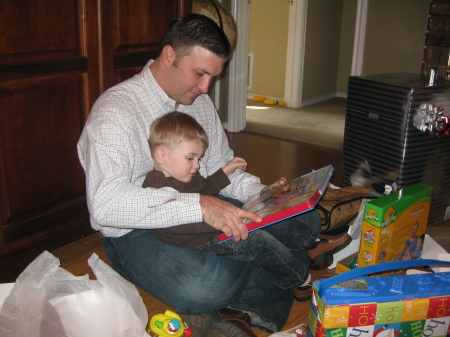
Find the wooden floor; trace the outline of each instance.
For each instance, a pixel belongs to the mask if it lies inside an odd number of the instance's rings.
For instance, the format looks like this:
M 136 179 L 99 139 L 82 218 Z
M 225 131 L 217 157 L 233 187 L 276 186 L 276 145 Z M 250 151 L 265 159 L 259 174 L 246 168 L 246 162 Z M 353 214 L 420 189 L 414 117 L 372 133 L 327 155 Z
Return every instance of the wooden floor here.
M 248 163 L 248 172 L 261 177 L 262 183 L 269 184 L 282 176 L 291 179 L 301 175 L 331 164 L 336 168 L 332 181 L 335 185 L 339 185 L 342 168 L 342 151 L 331 149 L 247 133 L 229 133 L 230 146 L 234 149 L 236 156 L 240 156 L 246 159 Z M 61 260 L 61 266 L 75 275 L 81 275 L 90 274 L 91 278 L 94 278 L 87 264 L 87 259 L 95 252 L 103 261 L 108 262 L 102 243 L 97 234 L 94 234 L 51 252 Z M 302 303 L 294 303 L 284 330 L 291 328 L 300 324 L 308 324 L 309 301 Z M 145 291 L 138 289 L 148 310 L 149 317 L 172 308 L 159 301 Z M 313 279 L 329 277 L 334 276 L 332 271 L 326 270 L 313 273 Z M 270 335 L 257 329 L 253 330 L 258 337 L 265 337 Z

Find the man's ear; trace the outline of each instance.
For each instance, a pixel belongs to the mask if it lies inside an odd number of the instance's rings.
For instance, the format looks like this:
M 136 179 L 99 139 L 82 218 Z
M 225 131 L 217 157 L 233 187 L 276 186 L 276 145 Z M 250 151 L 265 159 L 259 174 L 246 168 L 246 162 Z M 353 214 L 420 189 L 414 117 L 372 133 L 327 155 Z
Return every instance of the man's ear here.
M 166 163 L 166 149 L 163 147 L 157 147 L 154 151 L 154 159 L 158 164 L 163 165 Z
M 162 51 L 161 53 L 163 64 L 167 67 L 168 67 L 172 66 L 176 59 L 176 54 L 174 49 L 169 45 L 165 45 L 167 46 L 164 46 Z

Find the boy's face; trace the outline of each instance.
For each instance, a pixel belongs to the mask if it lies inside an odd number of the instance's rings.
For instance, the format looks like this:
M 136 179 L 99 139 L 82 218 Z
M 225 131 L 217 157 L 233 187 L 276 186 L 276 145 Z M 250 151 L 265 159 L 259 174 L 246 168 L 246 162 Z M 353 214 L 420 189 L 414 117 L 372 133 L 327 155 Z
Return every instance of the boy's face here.
M 203 143 L 197 139 L 192 141 L 184 141 L 169 148 L 166 148 L 165 163 L 161 168 L 166 177 L 172 177 L 183 182 L 190 182 L 192 178 L 196 173 L 200 167 L 200 160 L 203 156 L 205 151 Z

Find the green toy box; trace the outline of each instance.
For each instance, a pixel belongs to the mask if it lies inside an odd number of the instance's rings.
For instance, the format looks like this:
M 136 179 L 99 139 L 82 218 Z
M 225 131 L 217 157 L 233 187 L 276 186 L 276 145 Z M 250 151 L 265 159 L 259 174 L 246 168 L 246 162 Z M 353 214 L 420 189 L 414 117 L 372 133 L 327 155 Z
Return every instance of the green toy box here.
M 432 187 L 421 183 L 417 183 L 390 194 L 371 201 L 366 204 L 362 230 L 360 247 L 358 255 L 358 266 L 361 267 L 385 262 L 401 260 L 413 260 L 421 257 L 423 242 L 426 230 L 431 201 Z

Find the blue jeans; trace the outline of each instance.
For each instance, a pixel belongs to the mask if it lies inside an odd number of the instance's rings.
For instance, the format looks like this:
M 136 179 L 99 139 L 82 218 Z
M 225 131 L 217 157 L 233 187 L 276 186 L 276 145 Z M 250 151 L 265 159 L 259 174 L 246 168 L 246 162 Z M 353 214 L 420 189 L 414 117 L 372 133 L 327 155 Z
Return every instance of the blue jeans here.
M 200 314 L 216 311 L 227 307 L 251 312 L 256 315 L 251 324 L 267 332 L 279 331 L 285 323 L 289 314 L 293 300 L 293 292 L 289 289 L 281 289 L 276 283 L 272 273 L 263 267 L 260 258 L 248 261 L 236 259 L 226 255 L 217 255 L 211 252 L 204 253 L 170 244 L 158 239 L 148 230 L 134 230 L 122 237 L 105 239 L 105 251 L 115 270 L 130 281 L 148 292 L 180 313 L 191 314 Z M 320 231 L 320 217 L 316 211 L 311 211 L 264 228 L 257 231 L 266 231 L 283 244 L 308 267 L 309 263 L 304 250 L 313 246 Z
M 309 275 L 309 260 L 301 240 L 293 243 L 294 248 L 289 248 L 284 244 L 278 240 L 267 230 L 257 230 L 249 233 L 249 239 L 236 242 L 229 240 L 218 244 L 217 237 L 198 250 L 203 253 L 211 252 L 217 255 L 226 255 L 234 259 L 242 261 L 252 261 L 259 258 L 261 266 L 272 274 L 276 285 L 282 289 L 291 289 L 305 283 Z

